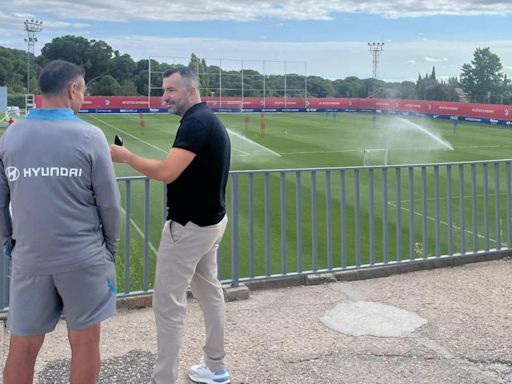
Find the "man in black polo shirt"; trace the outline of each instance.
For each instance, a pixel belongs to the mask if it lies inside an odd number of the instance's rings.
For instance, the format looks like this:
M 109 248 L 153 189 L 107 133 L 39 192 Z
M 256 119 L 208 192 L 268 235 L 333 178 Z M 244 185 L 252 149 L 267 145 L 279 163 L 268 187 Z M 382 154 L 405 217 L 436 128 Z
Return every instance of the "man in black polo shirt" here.
M 169 112 L 183 117 L 172 147 L 165 160 L 154 160 L 141 157 L 118 145 L 111 145 L 112 161 L 125 163 L 149 177 L 167 183 L 168 213 L 157 256 L 156 276 L 153 300 L 157 329 L 158 354 L 152 380 L 154 384 L 175 384 L 178 377 L 178 355 L 183 333 L 184 320 L 186 316 L 186 291 L 189 284 L 194 295 L 200 303 L 205 318 L 206 338 L 203 358 L 199 364 L 190 368 L 189 377 L 196 382 L 221 384 L 230 382 L 229 374 L 224 363 L 224 304 L 223 293 L 217 277 L 217 251 L 227 223 L 225 211 L 225 192 L 230 162 L 230 142 L 226 129 L 222 123 L 200 98 L 197 75 L 188 68 L 180 68 L 164 72 L 162 101 L 167 105 Z

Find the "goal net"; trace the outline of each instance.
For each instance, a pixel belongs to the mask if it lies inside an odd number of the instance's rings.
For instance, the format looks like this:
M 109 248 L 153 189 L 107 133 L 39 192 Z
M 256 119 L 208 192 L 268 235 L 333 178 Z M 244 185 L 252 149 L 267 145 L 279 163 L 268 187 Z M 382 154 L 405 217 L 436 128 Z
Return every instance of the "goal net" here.
M 191 57 L 182 57 L 150 56 L 148 60 L 148 101 L 153 96 L 162 96 L 162 76 L 164 71 L 171 68 L 186 67 L 192 68 L 198 76 L 201 96 L 209 98 L 222 108 L 244 108 L 244 98 L 262 98 L 262 107 L 265 107 L 265 98 L 280 97 L 285 99 L 285 107 L 287 98 L 307 98 L 307 67 L 305 61 L 279 61 L 269 60 L 265 61 L 257 60 L 214 58 L 199 58 L 192 53 Z
M 369 149 L 367 148 L 363 150 L 363 166 L 369 166 L 388 165 L 389 153 L 389 148 L 377 148 Z

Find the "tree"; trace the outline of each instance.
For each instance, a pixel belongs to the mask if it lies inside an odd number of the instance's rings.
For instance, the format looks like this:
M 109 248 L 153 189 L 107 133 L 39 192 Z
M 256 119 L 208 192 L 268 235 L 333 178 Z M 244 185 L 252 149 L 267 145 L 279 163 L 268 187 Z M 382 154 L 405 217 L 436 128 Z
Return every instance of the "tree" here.
M 266 75 L 265 85 L 266 83 L 265 91 L 266 97 L 285 97 L 285 79 L 283 75 Z
M 375 78 L 371 78 L 363 80 L 363 83 L 367 93 L 366 97 L 383 97 L 378 95 L 380 94 L 382 89 L 385 88 L 385 82 L 381 80 L 379 80 Z
M 399 87 L 400 91 L 400 98 L 407 99 L 412 99 L 416 98 L 415 87 L 415 83 L 411 81 L 404 81 L 402 82 L 401 82 Z
M 122 55 L 116 50 L 112 59 L 110 63 L 110 69 L 109 73 L 122 85 L 126 80 L 133 78 L 137 66 L 133 59 L 127 54 Z
M 512 100 L 512 86 L 510 80 L 503 74 L 500 59 L 487 48 L 477 48 L 472 63 L 463 65 L 459 83 L 457 77 L 450 78 L 445 82 L 438 80 L 435 67 L 423 77 L 419 73 L 417 82 L 387 83 L 377 79 L 362 79 L 352 76 L 332 81 L 318 76 L 306 76 L 290 73 L 283 75 L 265 75 L 253 69 L 233 70 L 226 70 L 214 65 L 208 66 L 205 60 L 192 53 L 188 66 L 197 71 L 202 95 L 207 96 L 219 96 L 222 89 L 222 96 L 268 97 L 303 97 L 307 82 L 307 97 L 356 97 L 394 98 L 454 101 L 459 99 L 455 90 L 464 95 L 460 88 L 464 89 L 473 102 L 490 102 L 510 104 Z M 161 63 L 151 58 L 151 85 L 148 84 L 148 59 L 135 62 L 129 55 L 115 51 L 102 40 L 88 40 L 82 37 L 69 35 L 56 38 L 43 47 L 41 55 L 36 57 L 30 89 L 37 93 L 36 79 L 41 66 L 54 59 L 62 59 L 78 64 L 86 70 L 86 81 L 91 89 L 92 94 L 99 95 L 102 91 L 107 95 L 148 95 L 148 86 L 152 96 L 161 96 L 162 74 L 165 70 L 183 65 Z M 25 51 L 0 47 L 0 85 L 8 87 L 10 93 L 24 93 L 26 89 L 27 71 L 27 55 Z
M 438 89 L 439 84 L 436 79 L 431 79 L 427 74 L 424 79 L 420 77 L 416 85 L 416 94 L 418 99 L 423 100 L 437 100 L 438 94 L 439 94 Z
M 91 40 L 89 49 L 86 55 L 87 57 L 87 61 L 84 68 L 85 68 L 90 79 L 96 78 L 102 76 L 106 73 L 109 73 L 110 68 L 113 55 L 113 50 L 108 44 L 101 40 Z
M 208 68 L 204 59 L 201 59 L 192 52 L 191 57 L 189 64 L 189 68 L 196 72 L 199 82 L 200 90 L 201 94 L 207 93 L 209 89 L 209 81 Z
M 510 82 L 502 72 L 503 67 L 499 57 L 495 54 L 491 52 L 489 47 L 484 48 L 477 48 L 474 53 L 474 57 L 470 64 L 465 63 L 461 68 L 462 72 L 460 78 L 460 82 L 465 92 L 470 95 L 472 101 L 479 102 L 498 102 L 503 98 L 503 94 Z
M 148 95 L 148 59 L 143 59 L 145 60 L 140 60 L 136 62 L 136 67 L 133 76 L 133 81 L 137 89 L 137 93 L 140 95 Z
M 300 98 L 305 96 L 305 76 L 292 73 L 286 74 L 287 94 L 288 97 L 295 97 Z M 330 96 L 334 96 L 334 88 L 332 88 L 332 83 L 328 80 L 331 84 L 330 86 L 332 89 L 332 95 Z
M 241 96 L 242 88 L 242 76 L 241 72 L 237 71 L 222 71 L 222 96 L 228 97 L 231 96 Z
M 435 68 L 434 66 L 430 75 L 426 74 L 423 79 L 419 74 L 415 88 L 416 98 L 422 100 L 458 101 L 458 97 L 455 90 L 458 86 L 458 83 L 455 78 L 448 79 L 448 83 L 436 80 Z
M 59 59 L 71 62 L 81 66 L 86 70 L 86 82 L 94 80 L 107 73 L 110 68 L 110 64 L 113 56 L 113 50 L 105 41 L 88 40 L 82 37 L 67 35 L 66 36 L 54 38 L 51 42 L 46 44 L 41 51 L 40 63 L 44 64 L 50 61 Z
M 9 93 L 22 93 L 26 91 L 27 69 L 27 54 L 25 51 L 0 47 L 0 86 L 7 86 Z M 33 86 L 34 82 L 31 82 L 31 90 L 36 90 Z
M 121 86 L 115 78 L 110 75 L 105 75 L 94 83 L 93 91 L 94 95 L 111 96 L 121 95 Z
M 349 76 L 344 79 L 344 81 L 347 87 L 347 94 L 343 97 L 365 97 L 365 93 L 367 93 L 366 88 L 362 80 L 355 76 Z
M 264 87 L 263 81 L 264 77 L 257 71 L 249 69 L 244 69 L 243 73 L 244 77 L 244 97 L 258 97 L 262 96 Z
M 132 80 L 125 80 L 121 86 L 120 90 L 119 95 L 126 96 L 136 96 L 138 95 L 137 88 Z
M 503 94 L 503 99 L 501 102 L 501 104 L 512 104 L 512 86 L 508 80 L 508 77 L 507 80 L 507 84 L 504 89 Z
M 333 81 L 333 86 L 335 94 L 334 96 L 337 97 L 346 97 L 349 93 L 348 86 L 344 80 L 342 79 L 337 79 Z
M 334 97 L 335 92 L 331 81 L 322 78 L 317 76 L 308 76 L 308 97 Z

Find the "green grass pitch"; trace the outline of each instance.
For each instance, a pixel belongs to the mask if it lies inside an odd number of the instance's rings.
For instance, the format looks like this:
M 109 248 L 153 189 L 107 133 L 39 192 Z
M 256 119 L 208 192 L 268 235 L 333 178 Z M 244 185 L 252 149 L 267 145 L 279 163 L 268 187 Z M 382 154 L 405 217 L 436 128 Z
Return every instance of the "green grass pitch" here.
M 232 170 L 250 170 L 362 166 L 367 149 L 366 160 L 368 165 L 383 165 L 386 147 L 389 164 L 415 164 L 504 159 L 509 159 L 512 147 L 512 130 L 506 127 L 460 122 L 455 129 L 451 121 L 381 115 L 373 122 L 372 114 L 352 113 L 266 113 L 264 133 L 260 129 L 260 113 L 254 114 L 218 114 L 229 130 L 232 143 Z M 345 245 L 341 240 L 340 176 L 336 173 L 332 175 L 332 203 L 330 207 L 330 235 L 327 226 L 326 179 L 323 173 L 317 175 L 317 242 L 313 242 L 312 231 L 311 175 L 307 172 L 302 175 L 302 270 L 323 269 L 331 262 L 333 267 L 383 261 L 382 221 L 375 221 L 375 249 L 370 250 L 366 240 L 370 225 L 365 219 L 360 223 L 361 245 L 354 240 L 354 226 L 353 207 L 355 203 L 352 174 L 346 174 L 346 201 L 348 206 Z M 279 274 L 284 264 L 289 272 L 297 271 L 297 225 L 295 172 L 284 175 L 286 188 L 286 206 L 284 210 L 287 220 L 285 242 L 281 233 L 281 176 L 277 174 L 270 176 L 270 217 L 264 217 L 264 175 L 255 175 L 254 180 L 255 203 L 254 208 L 254 271 L 249 270 L 251 247 L 249 242 L 248 199 L 247 177 L 241 177 L 239 185 L 240 276 Z M 144 116 L 145 125 L 142 129 L 139 124 L 139 115 L 99 115 L 80 115 L 85 120 L 102 128 L 109 141 L 113 142 L 114 134 L 121 134 L 127 147 L 143 156 L 164 159 L 172 143 L 179 121 L 178 116 L 149 114 Z M 117 263 L 121 290 L 139 290 L 144 287 L 142 266 L 143 190 L 142 183 L 133 181 L 132 188 L 130 260 L 131 282 L 125 283 L 123 274 L 125 270 L 124 229 L 122 234 L 121 249 Z M 152 287 L 155 254 L 161 233 L 163 184 L 152 181 L 150 185 L 150 264 L 145 283 Z M 411 248 L 407 227 L 411 213 L 408 209 L 409 200 L 407 184 L 400 187 L 402 196 L 401 229 L 396 229 L 397 216 L 392 205 L 389 206 L 389 234 L 393 237 L 397 230 L 403 231 L 403 244 L 399 245 L 406 250 Z M 231 229 L 229 225 L 221 247 L 221 276 L 225 279 L 231 278 Z M 421 223 L 423 219 L 421 201 L 414 202 L 413 220 L 415 227 L 414 243 L 422 243 Z M 360 209 L 367 216 L 369 175 L 361 173 L 360 186 L 363 192 Z M 471 250 L 474 245 L 469 231 L 463 240 L 464 233 L 455 233 L 456 253 L 464 247 Z M 133 176 L 138 174 L 126 165 L 116 165 L 116 175 L 121 176 Z M 426 254 L 431 255 L 435 250 L 430 247 L 434 233 L 433 223 L 429 222 Z M 380 220 L 383 205 L 378 191 L 374 203 L 375 217 Z M 446 187 L 441 185 L 441 214 L 446 215 Z M 472 209 L 468 200 L 465 204 L 467 228 L 471 227 Z M 420 175 L 415 175 L 415 199 L 419 199 Z M 391 239 L 387 251 L 392 255 L 396 252 L 397 244 Z M 332 261 L 328 261 L 327 238 L 332 237 L 331 251 Z M 501 196 L 506 187 L 502 186 L 499 193 L 500 205 L 504 210 L 507 204 Z M 435 217 L 434 205 L 429 202 L 427 208 L 428 217 Z M 231 209 L 231 180 L 227 194 L 228 214 Z M 446 245 L 448 232 L 444 227 L 441 234 L 441 242 Z M 265 229 L 266 219 L 271 226 L 270 237 L 266 238 Z M 429 173 L 428 196 L 435 185 Z M 392 202 L 397 192 L 391 187 L 388 198 Z M 458 212 L 461 202 L 455 199 L 452 209 Z M 395 179 L 394 169 L 389 170 L 390 185 Z M 354 258 L 358 246 L 361 254 L 360 261 Z M 125 184 L 119 183 L 124 202 Z M 382 177 L 376 173 L 375 184 L 381 183 Z M 497 219 L 490 211 L 488 220 L 493 222 Z M 479 237 L 477 247 L 487 247 Z M 480 211 L 478 227 L 482 227 L 483 218 Z M 413 250 L 417 255 L 424 251 L 422 247 Z M 453 184 L 454 193 L 458 193 L 458 183 Z M 401 183 L 405 182 L 407 176 L 403 173 Z M 287 254 L 281 253 L 284 244 Z M 446 181 L 446 175 L 441 175 L 441 180 Z M 478 211 L 484 210 L 479 202 Z

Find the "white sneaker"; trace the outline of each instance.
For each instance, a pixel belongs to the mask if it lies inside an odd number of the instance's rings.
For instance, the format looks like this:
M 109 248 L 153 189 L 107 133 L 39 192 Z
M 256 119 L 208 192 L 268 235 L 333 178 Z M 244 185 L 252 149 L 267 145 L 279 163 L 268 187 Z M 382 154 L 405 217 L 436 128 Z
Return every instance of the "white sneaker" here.
M 213 372 L 207 367 L 203 360 L 198 364 L 190 367 L 189 372 L 189 377 L 192 381 L 200 383 L 211 384 L 226 384 L 230 383 L 230 379 L 229 372 L 225 369 Z

